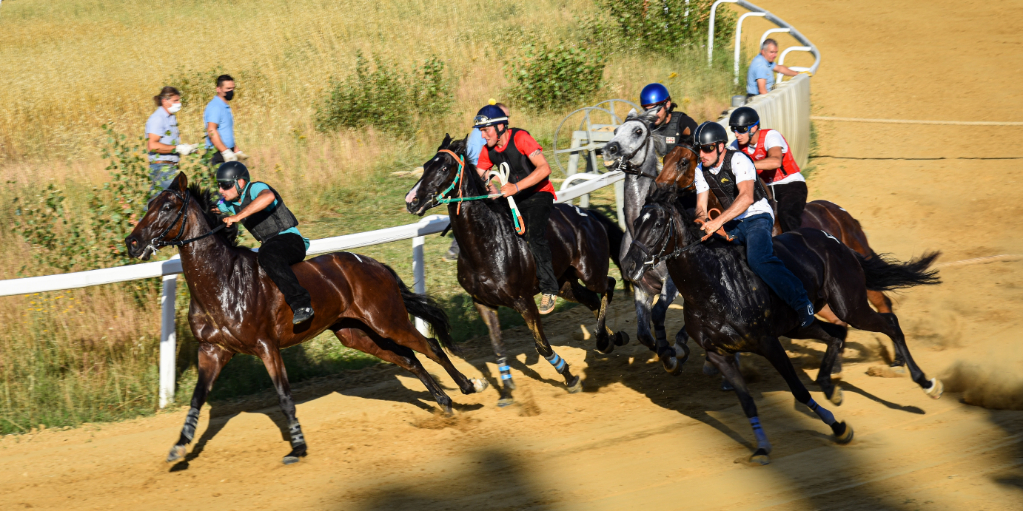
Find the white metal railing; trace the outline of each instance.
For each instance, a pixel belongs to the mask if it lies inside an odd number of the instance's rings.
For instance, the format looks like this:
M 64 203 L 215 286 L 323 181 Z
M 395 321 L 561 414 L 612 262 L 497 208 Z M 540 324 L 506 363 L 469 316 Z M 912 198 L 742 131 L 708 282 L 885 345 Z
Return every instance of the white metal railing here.
M 64 274 L 5 280 L 0 281 L 0 297 L 79 288 L 149 278 L 162 277 L 163 283 L 161 298 L 161 335 L 160 348 L 159 405 L 161 409 L 173 401 L 176 375 L 176 318 L 175 301 L 178 275 L 183 271 L 179 256 L 175 255 L 169 260 Z M 424 243 L 426 235 L 442 232 L 449 224 L 449 217 L 442 215 L 430 215 L 412 224 L 310 241 L 309 256 L 392 242 L 411 238 L 413 250 L 413 288 L 416 293 L 425 293 Z M 618 171 L 600 175 L 576 186 L 567 187 L 563 185 L 556 202 L 564 203 L 624 179 L 624 174 Z M 416 317 L 416 327 L 425 332 L 426 324 Z M 618 204 L 616 209 L 621 210 L 622 205 Z
M 808 48 L 816 60 L 807 70 L 816 74 L 821 59 L 819 50 L 804 36 L 800 32 L 783 20 L 770 12 L 744 0 L 718 0 L 712 5 L 709 18 L 708 53 L 708 65 L 712 63 L 713 54 L 716 11 L 719 5 L 723 3 L 734 3 L 752 12 L 757 13 L 780 28 L 784 29 L 798 41 Z M 744 14 L 737 25 L 736 30 L 736 69 L 738 69 L 738 47 L 741 30 L 741 21 L 746 15 Z M 761 44 L 768 34 L 765 33 L 761 40 Z M 780 29 L 771 29 L 780 32 Z

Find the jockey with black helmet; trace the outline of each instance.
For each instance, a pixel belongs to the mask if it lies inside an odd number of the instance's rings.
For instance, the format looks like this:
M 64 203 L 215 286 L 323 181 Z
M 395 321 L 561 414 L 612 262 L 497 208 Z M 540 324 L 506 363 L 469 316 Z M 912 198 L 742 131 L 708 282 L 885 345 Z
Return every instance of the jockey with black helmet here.
M 737 243 L 745 245 L 748 265 L 778 296 L 798 313 L 803 328 L 814 322 L 814 309 L 801 282 L 774 253 L 771 233 L 774 224 L 773 211 L 767 199 L 766 191 L 757 179 L 753 161 L 743 152 L 725 148 L 727 133 L 724 127 L 715 122 L 705 122 L 696 129 L 695 137 L 700 159 L 695 172 L 697 199 L 696 215 L 705 222 L 702 228 L 707 233 L 714 233 L 724 226 Z M 708 195 L 711 190 L 726 210 L 713 220 L 708 219 Z
M 298 221 L 284 203 L 277 191 L 263 182 L 252 182 L 245 164 L 235 161 L 220 164 L 216 176 L 222 197 L 217 206 L 222 214 L 229 214 L 222 220 L 228 227 L 240 222 L 261 244 L 257 256 L 258 263 L 282 293 L 286 302 L 294 313 L 293 323 L 298 324 L 310 319 L 314 314 L 311 304 L 311 297 L 307 290 L 301 286 L 291 266 L 304 260 L 310 242 L 297 231 Z
M 659 83 L 651 83 L 643 88 L 640 97 L 641 106 L 646 110 L 659 107 L 658 115 L 653 132 L 658 135 L 664 137 L 666 144 L 665 154 L 669 153 L 679 144 L 692 145 L 692 136 L 697 127 L 697 122 L 684 113 L 674 111 L 677 105 L 672 101 L 669 92 L 665 86 Z
M 775 130 L 761 128 L 759 114 L 752 108 L 744 106 L 734 110 L 729 119 L 729 126 L 737 138 L 728 147 L 733 150 L 741 150 L 753 160 L 757 173 L 772 190 L 777 204 L 778 219 L 782 232 L 787 232 L 800 227 L 808 193 L 807 186 L 785 138 Z
M 474 120 L 474 127 L 479 129 L 486 143 L 479 154 L 477 165 L 478 170 L 482 176 L 493 167 L 508 165 L 508 183 L 501 186 L 500 193 L 505 197 L 514 196 L 526 228 L 524 236 L 533 257 L 542 297 L 538 308 L 541 315 L 553 312 L 559 287 L 552 266 L 552 256 L 546 237 L 546 229 L 555 197 L 555 189 L 549 180 L 550 168 L 542 152 L 542 148 L 527 131 L 509 127 L 508 115 L 496 105 L 485 105 L 477 114 Z

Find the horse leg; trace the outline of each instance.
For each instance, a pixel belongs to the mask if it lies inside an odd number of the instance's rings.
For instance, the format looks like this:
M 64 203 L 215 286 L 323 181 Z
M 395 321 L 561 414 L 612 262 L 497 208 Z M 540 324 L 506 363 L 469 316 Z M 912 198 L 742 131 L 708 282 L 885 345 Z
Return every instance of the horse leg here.
M 403 323 L 399 321 L 385 322 L 377 332 L 382 337 L 387 338 L 402 346 L 423 354 L 443 367 L 456 383 L 462 393 L 466 395 L 483 391 L 488 385 L 485 380 L 468 378 L 455 368 L 453 364 L 436 339 L 432 338 L 426 338 L 407 321 Z
M 843 444 L 850 442 L 854 433 L 852 427 L 843 422 L 837 421 L 832 413 L 821 406 L 814 401 L 805 387 L 799 379 L 786 352 L 776 337 L 766 337 L 760 343 L 761 353 L 784 378 L 796 400 L 806 405 L 826 424 L 830 426 L 837 442 Z
M 536 304 L 530 299 L 521 299 L 516 302 L 516 308 L 523 317 L 534 336 L 535 346 L 539 354 L 545 358 L 565 380 L 569 393 L 576 393 L 582 391 L 582 385 L 579 376 L 572 375 L 568 363 L 553 350 L 545 336 L 539 318 L 539 314 Z M 606 306 L 607 294 L 602 299 L 602 303 Z
M 891 300 L 881 291 L 867 290 L 867 298 L 877 311 L 882 314 L 888 314 L 893 313 Z M 893 360 L 889 366 L 902 368 L 906 363 L 901 353 L 897 349 Z
M 847 335 L 847 329 L 833 324 L 816 321 L 806 328 L 798 328 L 787 335 L 791 338 L 820 340 L 828 344 L 826 352 L 822 360 L 821 366 L 816 380 L 827 398 L 837 406 L 842 404 L 843 398 L 841 388 L 832 382 L 831 377 L 834 371 L 835 364 L 840 362 L 839 358 L 844 346 L 844 342 Z
M 499 369 L 501 381 L 501 386 L 497 389 L 499 393 L 498 407 L 502 407 L 507 406 L 513 403 L 512 391 L 516 388 L 507 361 L 506 354 L 496 308 L 492 308 L 483 304 L 478 302 L 474 302 L 478 312 L 488 329 L 492 346 L 496 356 L 496 361 Z
M 211 343 L 200 343 L 198 357 L 198 377 L 191 401 L 191 405 L 178 441 L 172 448 L 167 458 L 167 462 L 174 462 L 184 458 L 187 450 L 187 444 L 191 443 L 194 436 L 200 412 L 214 383 L 223 368 L 232 357 L 233 353 Z
M 943 383 L 936 378 L 928 379 L 922 369 L 918 366 L 910 353 L 897 318 L 892 312 L 884 314 L 876 312 L 864 303 L 843 317 L 856 329 L 883 333 L 891 339 L 897 352 L 906 363 L 910 371 L 911 379 L 919 385 L 927 395 L 935 399 L 940 398 L 943 392 Z
M 599 294 L 581 285 L 575 280 L 570 281 L 570 298 L 588 307 L 597 319 L 597 325 L 595 329 L 596 350 L 604 355 L 612 352 L 615 345 L 621 346 L 628 343 L 628 336 L 623 332 L 613 333 L 606 325 L 607 309 L 613 295 L 614 280 L 609 277 L 609 286 L 603 294 Z
M 772 448 L 760 423 L 756 406 L 754 401 L 741 374 L 736 357 L 731 355 L 725 355 L 712 351 L 707 351 L 708 361 L 714 365 L 734 388 L 741 405 L 751 425 L 757 440 L 757 448 L 748 461 L 765 465 L 770 463 L 769 454 Z
M 683 365 L 688 359 L 689 355 L 688 340 L 688 335 L 683 328 L 677 332 L 674 341 L 674 346 L 669 347 L 667 343 L 666 332 L 664 325 L 668 308 L 678 295 L 678 290 L 669 276 L 663 280 L 658 301 L 651 310 L 656 338 L 656 351 L 665 370 L 670 374 L 677 376 L 682 373 Z
M 656 342 L 650 327 L 652 319 L 651 315 L 653 306 L 653 297 L 645 291 L 638 285 L 634 285 L 634 299 L 637 318 L 637 340 L 652 351 L 657 352 Z
M 417 376 L 442 408 L 447 415 L 452 414 L 452 401 L 417 359 L 412 349 L 398 344 L 392 340 L 384 338 L 379 342 L 371 338 L 360 330 L 352 328 L 339 328 L 333 332 L 346 347 L 361 351 L 401 367 Z
M 290 464 L 298 462 L 300 457 L 307 456 L 307 446 L 298 420 L 296 416 L 296 408 L 292 398 L 285 368 L 279 349 L 260 341 L 258 352 L 259 356 L 267 370 L 279 397 L 279 404 L 288 424 L 290 440 L 292 451 L 282 459 L 284 464 Z

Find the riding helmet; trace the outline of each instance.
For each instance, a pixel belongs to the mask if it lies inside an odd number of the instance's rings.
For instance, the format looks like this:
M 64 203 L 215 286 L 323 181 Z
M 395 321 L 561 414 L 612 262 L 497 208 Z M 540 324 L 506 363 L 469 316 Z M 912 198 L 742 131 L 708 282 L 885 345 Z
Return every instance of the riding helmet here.
M 249 171 L 245 165 L 236 161 L 232 161 L 230 162 L 225 162 L 219 166 L 216 175 L 216 180 L 219 182 L 226 182 L 230 181 L 237 182 L 237 180 L 242 179 L 250 181 Z
M 760 121 L 758 113 L 752 107 L 742 106 L 733 111 L 729 119 L 729 126 L 734 127 L 748 127 L 759 123 Z
M 699 146 L 715 144 L 719 142 L 724 143 L 728 143 L 728 136 L 725 128 L 716 122 L 707 121 L 698 126 L 694 134 L 695 143 Z
M 652 83 L 645 86 L 642 90 L 640 96 L 640 103 L 643 108 L 648 110 L 656 106 L 663 104 L 671 99 L 668 89 L 663 85 L 659 83 Z
M 474 119 L 473 128 L 480 128 L 502 124 L 508 125 L 508 117 L 500 107 L 488 104 L 479 110 Z

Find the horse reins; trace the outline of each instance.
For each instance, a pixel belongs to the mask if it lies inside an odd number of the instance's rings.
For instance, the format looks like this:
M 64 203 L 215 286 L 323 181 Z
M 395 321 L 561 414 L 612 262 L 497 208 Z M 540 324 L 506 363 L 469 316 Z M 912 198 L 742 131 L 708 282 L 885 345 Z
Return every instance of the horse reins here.
M 449 187 L 435 197 L 434 200 L 439 204 L 457 203 L 456 215 L 460 214 L 461 202 L 488 199 L 499 197 L 500 194 L 495 195 L 491 194 L 471 197 L 463 197 L 463 190 L 459 183 L 462 179 L 464 172 L 464 162 L 463 158 L 452 151 L 447 149 L 441 149 L 437 153 L 446 153 L 452 156 L 458 164 L 458 172 L 454 180 Z M 444 197 L 457 186 L 458 188 L 458 198 L 450 198 Z
M 221 224 L 202 235 L 184 240 L 180 239 L 184 236 L 187 219 L 186 212 L 191 200 L 191 194 L 187 192 L 182 194 L 174 190 L 164 190 L 171 192 L 182 201 L 182 205 L 174 219 L 160 234 L 150 240 L 148 247 L 152 248 L 154 252 L 165 246 L 175 246 L 180 247 L 210 236 L 224 229 L 225 225 Z M 175 225 L 181 219 L 181 225 L 178 233 L 174 238 L 167 240 L 163 239 Z

